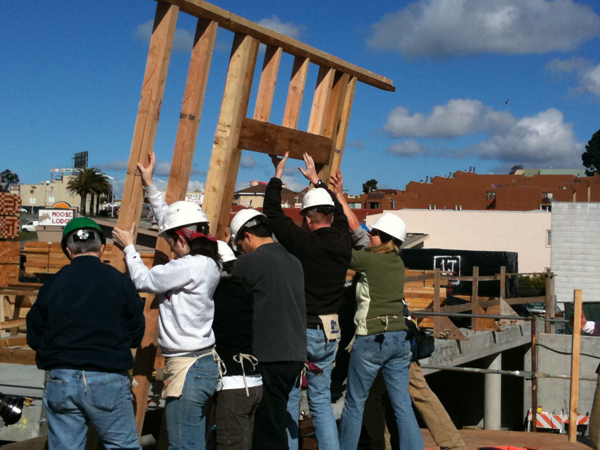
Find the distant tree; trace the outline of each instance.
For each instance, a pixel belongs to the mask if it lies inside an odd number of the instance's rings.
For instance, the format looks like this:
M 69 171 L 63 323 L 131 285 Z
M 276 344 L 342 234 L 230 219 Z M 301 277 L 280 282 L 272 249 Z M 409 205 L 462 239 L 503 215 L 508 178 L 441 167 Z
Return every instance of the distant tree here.
M 378 181 L 375 179 L 371 179 L 362 184 L 363 192 L 367 194 L 377 189 Z
M 596 132 L 595 132 L 585 148 L 586 150 L 582 155 L 583 165 L 587 168 L 586 173 L 589 177 L 600 170 L 600 129 Z
M 81 201 L 80 206 L 82 215 L 86 216 L 87 195 L 91 196 L 90 208 L 92 214 L 94 209 L 94 201 L 95 197 L 107 192 L 111 189 L 111 185 L 107 177 L 95 168 L 91 168 L 87 169 L 81 169 L 74 178 L 70 179 L 67 185 L 67 189 L 69 192 L 81 196 Z
M 7 169 L 0 173 L 0 191 L 5 192 L 9 192 L 10 185 L 19 183 L 19 178 L 17 174 L 8 169 Z
M 514 175 L 515 174 L 517 170 L 522 170 L 525 168 L 521 165 L 514 165 L 510 170 L 509 174 L 512 175 Z

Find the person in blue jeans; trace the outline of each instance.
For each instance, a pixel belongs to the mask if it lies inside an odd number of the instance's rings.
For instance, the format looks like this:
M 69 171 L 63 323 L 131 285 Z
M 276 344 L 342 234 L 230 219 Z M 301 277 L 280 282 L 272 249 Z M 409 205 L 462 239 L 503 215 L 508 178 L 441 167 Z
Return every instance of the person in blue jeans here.
M 163 265 L 158 265 L 151 268 L 146 267 L 134 245 L 135 222 L 130 230 L 113 229 L 113 238 L 116 245 L 123 249 L 131 278 L 138 289 L 156 295 L 159 307 L 159 328 L 158 343 L 165 358 L 165 386 L 161 396 L 167 400 L 165 406 L 170 450 L 205 450 L 206 403 L 215 391 L 219 377 L 213 328 L 214 304 L 213 295 L 221 277 L 221 260 L 216 239 L 209 235 L 209 226 L 207 216 L 199 205 L 184 201 L 167 204 L 153 182 L 155 155 L 150 153 L 147 167 L 137 164 L 144 188 L 161 231 L 159 235 L 167 241 L 175 258 Z
M 336 422 L 332 407 L 330 387 L 332 370 L 340 334 L 338 313 L 341 305 L 345 281 L 352 254 L 352 246 L 348 222 L 341 205 L 335 196 L 319 178 L 312 157 L 305 153 L 303 157 L 307 169 L 299 168 L 300 172 L 315 186 L 304 195 L 301 212 L 304 224 L 300 228 L 284 212 L 281 206 L 282 177 L 289 153 L 281 159 L 271 156 L 276 170 L 275 175 L 269 182 L 266 189 L 263 210 L 277 239 L 285 249 L 300 260 L 304 272 L 308 349 L 307 360 L 323 370 L 322 375 L 307 373 L 309 406 L 319 450 L 339 450 Z M 288 404 L 288 430 L 290 450 L 298 450 L 299 388 L 293 388 Z
M 130 278 L 100 260 L 105 248 L 105 237 L 100 227 L 93 220 L 84 217 L 72 220 L 64 229 L 61 246 L 71 262 L 45 283 L 27 316 L 27 343 L 36 353 L 37 368 L 50 371 L 44 393 L 43 402 L 49 424 L 48 445 L 50 450 L 83 450 L 86 445 L 88 423 L 93 423 L 98 433 L 100 441 L 106 449 L 140 449 L 135 422 L 128 372 L 134 365 L 131 350 L 141 343 L 145 329 L 142 301 Z
M 369 247 L 361 250 L 353 250 L 350 268 L 361 275 L 356 288 L 357 310 L 355 316 L 356 333 L 353 342 L 348 346 L 351 350 L 346 397 L 339 430 L 340 446 L 343 450 L 353 450 L 357 448 L 363 421 L 364 406 L 376 376 L 381 371 L 387 387 L 400 435 L 400 448 L 414 450 L 424 449 L 422 435 L 414 414 L 409 393 L 409 366 L 411 362 L 410 341 L 406 340 L 407 328 L 404 320 L 403 307 L 405 267 L 398 251 L 406 237 L 406 225 L 398 216 L 388 213 L 381 216 L 372 227 Z M 339 171 L 331 177 L 338 198 L 343 197 L 343 180 Z M 346 213 L 351 217 L 350 222 L 356 222 L 356 218 L 347 205 L 343 205 Z

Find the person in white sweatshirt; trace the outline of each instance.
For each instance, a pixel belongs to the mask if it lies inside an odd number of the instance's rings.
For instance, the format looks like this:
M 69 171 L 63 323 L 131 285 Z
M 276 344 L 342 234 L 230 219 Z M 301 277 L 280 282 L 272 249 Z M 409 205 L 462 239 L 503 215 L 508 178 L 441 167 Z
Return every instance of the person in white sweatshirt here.
M 214 312 L 213 295 L 221 276 L 221 262 L 216 239 L 209 235 L 208 219 L 201 207 L 194 203 L 182 201 L 167 205 L 162 196 L 153 183 L 152 177 L 155 165 L 155 155 L 150 153 L 148 168 L 138 164 L 145 191 L 161 231 L 159 235 L 167 240 L 176 258 L 166 264 L 147 269 L 134 245 L 135 222 L 130 230 L 113 229 L 113 238 L 116 245 L 123 249 L 130 275 L 137 289 L 157 296 L 159 307 L 159 329 L 158 344 L 166 359 L 165 386 L 161 397 L 166 398 L 166 414 L 170 450 L 205 449 L 205 408 L 207 400 L 213 395 L 219 379 L 218 357 L 214 351 L 215 339 L 212 327 Z

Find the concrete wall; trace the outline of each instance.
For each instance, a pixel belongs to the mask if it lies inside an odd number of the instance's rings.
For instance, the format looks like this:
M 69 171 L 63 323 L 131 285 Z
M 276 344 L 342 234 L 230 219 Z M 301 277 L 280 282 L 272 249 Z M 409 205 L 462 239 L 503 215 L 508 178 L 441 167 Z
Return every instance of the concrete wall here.
M 558 301 L 573 302 L 573 290 L 580 288 L 583 292 L 583 301 L 592 302 L 600 301 L 600 260 L 598 256 L 600 252 L 600 203 L 586 203 L 552 202 L 552 245 L 551 266 L 556 275 L 555 282 L 555 291 Z
M 390 211 L 403 219 L 407 226 L 408 232 L 429 234 L 429 238 L 424 243 L 424 248 L 441 248 L 471 250 L 504 251 L 518 252 L 519 256 L 519 272 L 541 272 L 550 267 L 551 249 L 546 243 L 547 231 L 551 229 L 551 214 L 543 211 L 472 211 L 403 209 L 398 211 Z M 372 225 L 380 215 L 373 215 L 366 218 L 367 225 Z
M 538 372 L 549 373 L 560 375 L 570 375 L 571 369 L 571 359 L 572 335 L 548 334 L 543 333 L 537 335 L 538 341 L 537 351 L 538 361 Z M 538 379 L 538 405 L 542 406 L 543 411 L 548 412 L 554 411 L 560 413 L 562 409 L 568 414 L 570 397 L 570 379 Z M 595 372 L 600 362 L 600 337 L 583 336 L 581 343 L 580 377 L 597 379 Z M 597 382 L 580 380 L 579 414 L 585 414 L 591 412 L 592 403 Z M 524 409 L 528 410 L 531 406 L 531 381 L 525 381 L 524 394 Z M 525 370 L 531 370 L 530 358 L 525 358 Z M 538 321 L 538 330 L 542 325 Z

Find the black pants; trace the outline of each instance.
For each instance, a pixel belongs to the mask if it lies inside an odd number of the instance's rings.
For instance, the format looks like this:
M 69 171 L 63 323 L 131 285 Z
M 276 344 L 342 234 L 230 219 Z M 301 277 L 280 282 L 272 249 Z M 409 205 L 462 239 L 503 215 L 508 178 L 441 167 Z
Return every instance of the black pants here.
M 261 372 L 263 380 L 263 397 L 256 414 L 253 441 L 253 450 L 288 450 L 288 441 L 286 429 L 286 420 L 287 404 L 291 390 L 303 367 L 303 362 L 297 361 L 289 361 L 287 362 L 261 362 Z
M 263 386 L 256 386 L 248 388 L 248 394 L 244 388 L 237 389 L 223 390 L 216 393 L 215 398 L 216 408 L 215 412 L 216 418 L 216 432 L 217 450 L 251 450 L 252 446 L 252 438 L 256 412 L 262 398 Z

